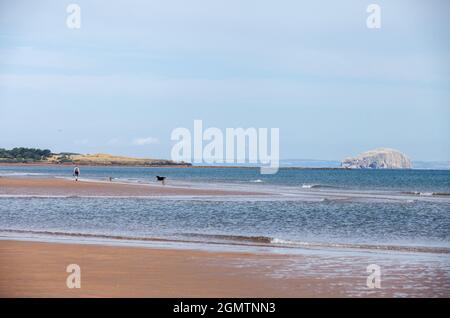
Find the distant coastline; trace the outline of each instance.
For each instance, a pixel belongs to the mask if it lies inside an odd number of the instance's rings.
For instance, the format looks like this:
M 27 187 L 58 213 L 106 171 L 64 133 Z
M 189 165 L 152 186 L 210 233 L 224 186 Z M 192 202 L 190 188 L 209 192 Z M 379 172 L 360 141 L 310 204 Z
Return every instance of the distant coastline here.
M 141 167 L 166 168 L 186 168 L 209 169 L 216 168 L 239 169 L 259 169 L 260 167 L 255 165 L 237 164 L 210 164 L 212 165 L 202 164 L 196 165 L 185 162 L 177 162 L 167 159 L 159 159 L 139 158 L 106 154 L 83 154 L 66 152 L 58 153 L 53 153 L 47 149 L 44 150 L 32 148 L 16 148 L 9 150 L 0 148 L 0 166 L 71 166 L 75 165 L 86 166 Z M 284 169 L 303 170 L 351 170 L 351 168 L 342 167 L 340 161 L 328 160 L 306 159 L 286 159 L 280 161 L 280 168 Z M 450 162 L 446 161 L 413 161 L 413 170 L 450 170 Z
M 18 166 L 18 167 L 22 166 L 49 167 L 53 166 L 55 167 L 72 166 L 76 164 L 80 166 L 95 167 L 129 167 L 152 168 L 183 168 L 206 169 L 261 169 L 257 166 L 226 165 L 194 165 L 187 163 L 159 164 L 144 165 L 134 164 L 106 164 L 84 163 L 76 163 L 70 162 L 58 163 L 42 161 L 38 162 L 4 162 L 0 161 L 0 166 L 12 166 L 10 167 Z M 287 166 L 283 167 L 279 167 L 282 169 L 291 170 L 350 170 L 352 169 L 337 167 L 298 167 Z
M 63 163 L 41 162 L 16 163 L 12 162 L 0 162 L 0 166 L 5 166 L 18 167 L 22 166 L 39 167 L 63 167 L 72 166 L 75 164 L 86 167 L 125 167 L 148 168 L 178 168 L 207 169 L 250 169 L 248 170 L 257 169 L 261 168 L 257 166 L 227 165 L 193 165 L 188 163 L 160 164 L 143 165 L 135 164 L 106 164 L 84 163 L 77 163 L 67 162 Z M 342 167 L 313 167 L 291 166 L 281 166 L 280 169 L 287 170 L 311 170 L 334 171 L 341 171 L 362 170 L 360 169 L 354 169 Z M 444 166 L 437 167 L 416 167 L 408 170 L 416 171 L 417 170 L 450 170 L 450 167 Z M 378 169 L 361 169 L 364 170 L 380 170 Z M 403 170 L 401 169 L 384 169 L 387 170 Z
M 174 167 L 180 166 L 183 167 L 187 167 L 191 165 L 190 163 L 180 162 L 176 162 L 171 160 L 161 159 L 138 158 L 106 154 L 86 154 L 70 153 L 66 152 L 62 153 L 54 153 L 48 149 L 25 148 L 21 147 L 8 150 L 0 148 L 0 164 L 5 165 L 63 165 L 98 166 L 128 166 L 151 167 L 163 167 L 167 166 Z
M 3 167 L 9 166 L 14 167 L 14 166 L 18 167 L 22 166 L 39 167 L 63 167 L 72 166 L 76 165 L 86 167 L 128 167 L 151 168 L 197 168 L 187 163 L 181 164 L 182 163 L 164 164 L 153 164 L 149 165 L 129 164 L 106 164 L 84 163 L 79 163 L 67 162 L 63 163 L 41 162 L 16 163 L 12 162 L 0 162 L 0 166 L 5 166 Z

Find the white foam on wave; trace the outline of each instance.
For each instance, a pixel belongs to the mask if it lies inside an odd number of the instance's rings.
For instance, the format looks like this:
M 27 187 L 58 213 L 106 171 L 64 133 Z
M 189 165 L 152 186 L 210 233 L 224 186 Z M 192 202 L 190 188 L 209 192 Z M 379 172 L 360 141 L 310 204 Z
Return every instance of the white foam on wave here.
M 281 239 L 277 238 L 273 238 L 272 240 L 271 238 L 271 244 L 275 244 L 292 245 L 308 245 L 308 243 L 304 242 L 298 242 L 286 240 Z
M 42 176 L 47 174 L 41 173 L 23 172 L 0 172 L 0 176 L 5 176 L 3 177 L 9 176 L 13 177 L 28 176 Z

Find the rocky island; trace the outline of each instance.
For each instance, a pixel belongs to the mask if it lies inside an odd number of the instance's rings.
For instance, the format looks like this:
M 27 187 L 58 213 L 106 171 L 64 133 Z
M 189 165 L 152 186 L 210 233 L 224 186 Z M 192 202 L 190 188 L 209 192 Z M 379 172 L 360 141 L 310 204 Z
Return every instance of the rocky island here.
M 399 151 L 394 149 L 384 148 L 379 148 L 377 149 L 371 150 L 363 153 L 355 157 L 351 157 L 344 159 L 341 163 L 342 168 L 356 169 L 411 169 L 412 165 L 410 159 L 404 154 Z

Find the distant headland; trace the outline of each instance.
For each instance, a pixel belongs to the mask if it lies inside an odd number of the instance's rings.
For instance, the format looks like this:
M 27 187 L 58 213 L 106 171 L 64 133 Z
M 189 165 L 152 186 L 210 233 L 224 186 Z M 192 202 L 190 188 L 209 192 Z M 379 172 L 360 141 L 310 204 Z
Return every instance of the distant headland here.
M 65 152 L 61 153 L 54 153 L 48 149 L 25 148 L 21 147 L 8 150 L 0 148 L 0 164 L 45 164 L 66 165 L 70 165 L 74 164 L 78 165 L 101 166 L 133 166 L 156 167 L 166 166 L 181 167 L 187 167 L 192 165 L 190 163 L 176 162 L 171 160 L 161 159 L 137 158 L 105 154 L 82 154 Z

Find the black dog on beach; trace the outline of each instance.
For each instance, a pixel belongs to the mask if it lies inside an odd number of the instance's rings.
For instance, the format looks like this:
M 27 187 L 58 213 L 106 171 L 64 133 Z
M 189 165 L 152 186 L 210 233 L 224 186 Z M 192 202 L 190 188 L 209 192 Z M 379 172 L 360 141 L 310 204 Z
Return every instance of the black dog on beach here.
M 161 181 L 164 186 L 165 184 L 166 177 L 158 176 L 156 176 L 157 181 Z

